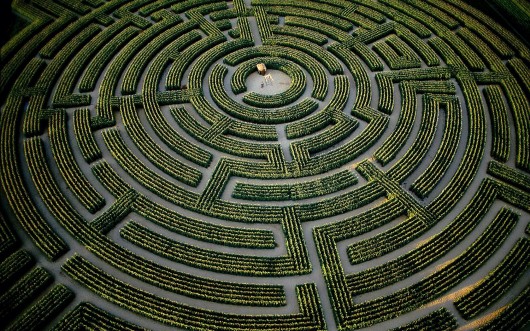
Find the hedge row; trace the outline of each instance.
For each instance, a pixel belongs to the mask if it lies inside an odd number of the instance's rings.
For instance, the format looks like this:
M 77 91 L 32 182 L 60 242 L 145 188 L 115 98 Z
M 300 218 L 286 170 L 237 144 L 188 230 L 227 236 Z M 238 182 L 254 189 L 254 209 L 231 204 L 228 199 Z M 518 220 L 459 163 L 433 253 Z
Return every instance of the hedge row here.
M 328 176 L 309 181 L 293 184 L 277 184 L 263 185 L 249 184 L 242 182 L 237 183 L 232 194 L 234 198 L 249 200 L 264 201 L 273 201 L 296 200 L 306 199 L 326 195 L 352 186 L 357 183 L 357 177 L 349 171 L 345 170 L 338 173 Z
M 471 319 L 483 312 L 496 302 L 504 293 L 514 286 L 516 282 L 524 273 L 528 268 L 530 261 L 530 241 L 526 238 L 521 238 L 516 242 L 508 253 L 500 263 L 468 293 L 453 302 L 458 311 L 467 319 Z
M 114 303 L 144 316 L 172 326 L 183 327 L 192 327 L 198 330 L 216 329 L 221 330 L 246 330 L 253 328 L 264 330 L 272 330 L 280 328 L 286 330 L 323 330 L 325 326 L 315 285 L 301 285 L 297 287 L 297 295 L 301 312 L 288 315 L 245 315 L 220 313 L 193 307 L 163 298 L 134 287 L 115 278 L 80 256 L 76 254 L 62 266 L 63 271 L 82 285 L 87 287 L 98 295 L 103 296 Z

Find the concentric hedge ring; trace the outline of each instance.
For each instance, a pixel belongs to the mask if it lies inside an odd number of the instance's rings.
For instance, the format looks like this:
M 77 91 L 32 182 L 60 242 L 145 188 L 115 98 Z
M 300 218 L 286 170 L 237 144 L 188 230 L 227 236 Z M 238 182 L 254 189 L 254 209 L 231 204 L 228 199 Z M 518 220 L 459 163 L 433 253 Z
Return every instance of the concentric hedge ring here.
M 527 46 L 484 14 L 459 0 L 313 0 L 236 0 L 227 2 L 211 0 L 87 0 L 81 1 L 35 0 L 13 2 L 13 9 L 23 17 L 22 30 L 2 47 L 0 134 L 0 315 L 1 327 L 12 330 L 41 329 L 184 330 L 386 330 L 450 330 L 457 329 L 506 330 L 523 329 L 529 320 L 530 236 L 530 52 Z M 260 62 L 291 77 L 289 89 L 270 95 L 246 91 L 246 80 Z
M 250 106 L 245 106 L 230 98 L 225 89 L 225 80 L 228 69 L 220 65 L 216 65 L 213 69 L 209 79 L 209 86 L 211 95 L 217 106 L 227 113 L 235 117 L 252 123 L 265 124 L 269 124 L 289 122 L 306 116 L 318 108 L 318 103 L 309 99 L 305 99 L 295 105 L 288 107 L 278 108 L 292 102 L 291 98 L 296 99 L 303 91 L 304 86 L 297 86 L 298 92 L 287 91 L 295 95 L 284 94 L 276 95 L 274 98 L 262 96 L 260 97 L 256 94 L 246 94 L 243 100 L 247 103 L 254 103 Z M 298 71 L 300 74 L 296 83 L 303 77 L 301 71 Z M 262 108 L 276 108 L 276 109 L 265 110 Z
M 275 69 L 287 74 L 292 81 L 287 90 L 273 95 L 264 95 L 253 91 L 244 95 L 243 101 L 251 106 L 266 108 L 275 108 L 284 106 L 293 102 L 301 96 L 305 90 L 306 86 L 306 76 L 299 66 L 291 62 L 278 58 L 257 58 L 252 60 L 247 61 L 237 68 L 232 77 L 231 82 L 232 91 L 236 94 L 246 91 L 246 87 L 242 81 L 246 80 L 250 74 L 256 70 L 256 66 L 261 63 L 265 64 L 268 69 Z

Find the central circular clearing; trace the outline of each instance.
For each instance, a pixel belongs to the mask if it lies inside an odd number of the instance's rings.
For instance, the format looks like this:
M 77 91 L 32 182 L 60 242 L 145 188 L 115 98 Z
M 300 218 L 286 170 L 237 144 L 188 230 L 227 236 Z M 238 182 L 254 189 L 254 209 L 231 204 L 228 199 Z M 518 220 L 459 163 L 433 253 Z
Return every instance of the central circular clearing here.
M 269 75 L 270 74 L 272 78 L 272 82 L 267 82 L 265 76 L 261 75 L 257 72 L 252 73 L 247 77 L 246 81 L 247 91 L 252 92 L 263 95 L 273 95 L 278 94 L 284 92 L 288 90 L 291 84 L 291 78 L 285 73 L 279 70 L 273 69 L 268 69 L 265 75 Z

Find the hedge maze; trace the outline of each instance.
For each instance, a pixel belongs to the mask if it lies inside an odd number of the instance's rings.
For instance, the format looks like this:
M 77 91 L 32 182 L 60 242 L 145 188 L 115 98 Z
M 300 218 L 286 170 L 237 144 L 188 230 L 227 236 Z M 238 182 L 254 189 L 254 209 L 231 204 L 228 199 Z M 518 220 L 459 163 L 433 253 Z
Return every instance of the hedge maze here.
M 57 330 L 92 329 L 115 330 L 436 330 L 523 330 L 530 322 L 530 54 L 528 46 L 484 14 L 460 0 L 318 0 L 306 1 L 284 0 L 82 0 L 13 0 L 12 7 L 23 26 L 2 48 L 0 84 L 0 328 L 8 330 Z M 255 72 L 258 63 L 265 63 L 269 74 L 288 76 L 289 83 L 279 92 Z

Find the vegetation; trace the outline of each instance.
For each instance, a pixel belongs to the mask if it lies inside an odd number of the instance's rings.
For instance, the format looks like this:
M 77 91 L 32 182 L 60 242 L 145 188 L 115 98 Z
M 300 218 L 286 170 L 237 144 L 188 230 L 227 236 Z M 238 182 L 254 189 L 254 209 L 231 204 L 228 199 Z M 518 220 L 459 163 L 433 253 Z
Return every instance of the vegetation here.
M 12 2 L 12 10 L 26 21 L 2 48 L 0 92 L 0 328 L 8 330 L 140 330 L 165 326 L 193 330 L 345 330 L 393 328 L 397 330 L 453 330 L 459 327 L 486 330 L 525 329 L 529 320 L 528 302 L 530 186 L 530 51 L 527 45 L 483 13 L 460 0 L 250 0 L 129 0 L 37 0 Z M 267 93 L 249 88 L 259 62 L 290 77 L 289 87 L 265 86 Z M 512 12 L 520 2 L 506 4 Z

